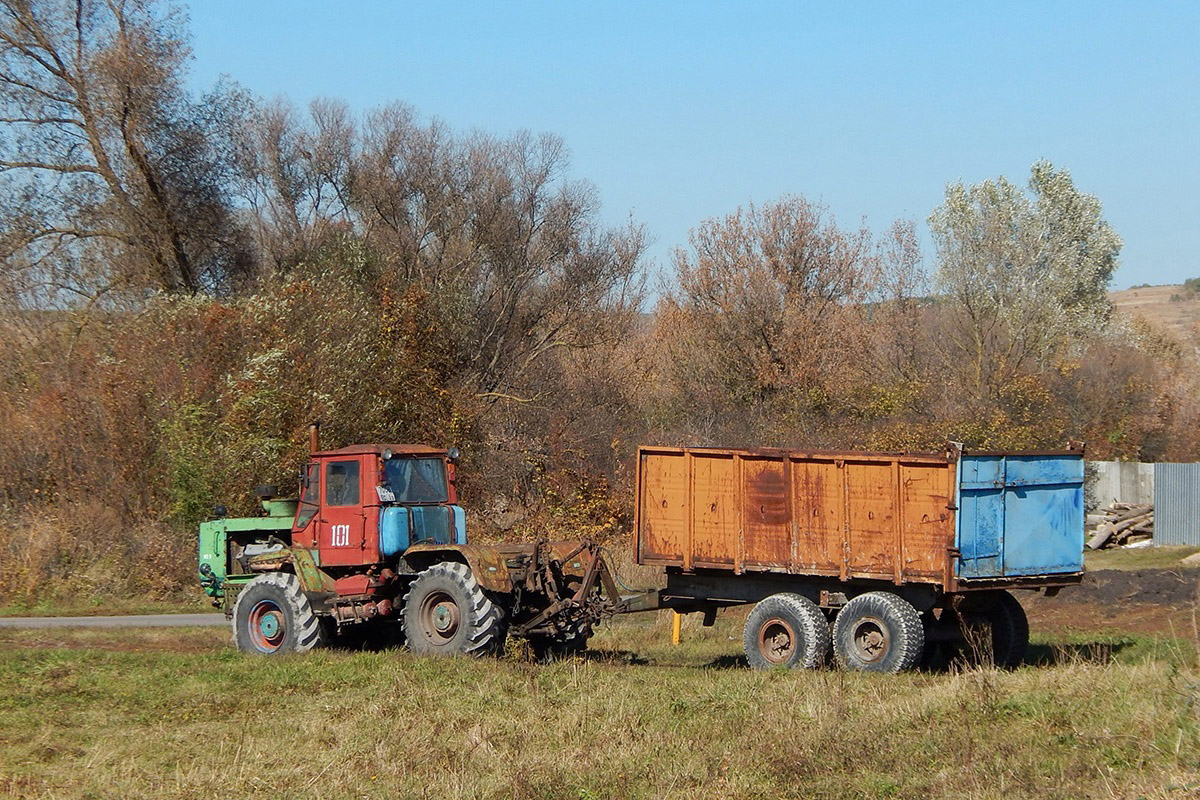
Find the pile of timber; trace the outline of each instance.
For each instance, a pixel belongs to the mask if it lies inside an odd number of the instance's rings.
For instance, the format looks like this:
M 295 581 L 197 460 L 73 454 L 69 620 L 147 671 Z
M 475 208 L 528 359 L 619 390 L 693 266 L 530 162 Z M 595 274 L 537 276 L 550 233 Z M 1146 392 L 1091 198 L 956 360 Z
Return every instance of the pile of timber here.
M 1086 517 L 1090 527 L 1094 526 L 1094 534 L 1087 540 L 1087 548 L 1094 550 L 1115 547 L 1133 546 L 1151 540 L 1153 536 L 1154 514 L 1154 506 L 1114 502 L 1107 507 Z

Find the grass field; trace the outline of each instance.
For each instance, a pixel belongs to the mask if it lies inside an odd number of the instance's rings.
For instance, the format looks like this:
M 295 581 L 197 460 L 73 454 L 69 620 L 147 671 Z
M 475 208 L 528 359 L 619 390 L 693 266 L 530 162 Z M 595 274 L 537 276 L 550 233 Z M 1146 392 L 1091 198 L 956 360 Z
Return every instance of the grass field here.
M 1141 548 L 1118 548 L 1085 552 L 1085 566 L 1087 570 L 1118 569 L 1126 570 L 1155 568 L 1168 569 L 1200 569 L 1200 562 L 1188 564 L 1182 563 L 1184 559 L 1200 551 L 1200 547 L 1188 546 L 1162 546 Z
M 144 599 L 115 597 L 88 603 L 43 603 L 30 605 L 12 604 L 0 606 L 0 617 L 53 616 L 92 616 L 171 613 L 197 613 L 214 610 L 210 602 L 197 591 L 179 595 L 177 599 L 148 601 Z
M 1200 322 L 1200 296 L 1186 291 L 1182 285 L 1162 285 L 1133 288 L 1109 293 L 1109 298 L 1119 314 L 1140 317 L 1177 337 L 1180 341 L 1195 346 L 1198 326 Z
M 511 653 L 498 660 L 426 660 L 400 652 L 362 653 L 330 651 L 275 659 L 248 658 L 229 649 L 224 629 L 0 631 L 0 796 L 74 798 L 288 797 L 293 798 L 743 798 L 776 797 L 851 798 L 1182 798 L 1200 795 L 1200 685 L 1194 641 L 1108 632 L 1041 636 L 1030 665 L 1010 674 L 990 670 L 882 676 L 834 672 L 752 672 L 741 666 L 739 615 L 730 613 L 709 630 L 687 621 L 683 646 L 670 646 L 668 616 L 642 615 L 604 628 L 588 657 L 540 666 Z

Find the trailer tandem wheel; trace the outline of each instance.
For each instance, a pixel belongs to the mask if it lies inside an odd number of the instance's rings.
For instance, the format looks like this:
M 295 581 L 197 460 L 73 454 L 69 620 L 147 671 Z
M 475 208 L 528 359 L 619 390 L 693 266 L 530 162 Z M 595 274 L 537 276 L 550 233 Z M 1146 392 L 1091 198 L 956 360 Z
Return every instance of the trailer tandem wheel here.
M 833 645 L 836 661 L 845 669 L 896 673 L 914 668 L 920 662 L 924 649 L 924 629 L 920 615 L 908 601 L 890 592 L 868 592 L 852 598 L 838 613 L 834 623 Z
M 744 651 L 749 665 L 757 670 L 778 667 L 812 669 L 824 664 L 830 648 L 829 625 L 823 613 L 812 601 L 801 595 L 793 593 L 779 593 L 769 596 L 756 604 L 746 621 L 743 637 Z
M 453 562 L 440 562 L 421 572 L 411 585 L 404 599 L 403 628 L 409 649 L 418 654 L 445 654 L 486 655 L 502 647 L 505 635 L 503 610 L 486 595 L 465 563 Z
M 1013 595 L 1007 591 L 987 592 L 974 599 L 969 609 L 960 616 L 964 643 L 963 655 L 971 664 L 990 663 L 1001 669 L 1011 670 L 1019 666 L 1024 660 L 1028 646 L 1029 636 L 1028 620 L 1023 608 Z
M 305 652 L 326 643 L 326 633 L 294 574 L 277 572 L 258 575 L 241 590 L 234 605 L 232 620 L 234 644 L 242 651 L 263 655 L 271 655 L 290 652 Z

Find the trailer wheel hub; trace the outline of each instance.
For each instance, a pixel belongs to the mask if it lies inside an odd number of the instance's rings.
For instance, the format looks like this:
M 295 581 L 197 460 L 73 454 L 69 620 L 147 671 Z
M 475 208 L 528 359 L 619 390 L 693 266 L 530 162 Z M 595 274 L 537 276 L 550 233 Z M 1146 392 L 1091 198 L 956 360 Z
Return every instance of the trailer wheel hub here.
M 886 627 L 881 621 L 871 617 L 864 617 L 858 621 L 853 631 L 853 642 L 858 655 L 863 661 L 870 662 L 877 661 L 886 656 L 890 648 L 890 636 Z
M 794 654 L 796 646 L 796 634 L 792 627 L 785 620 L 778 618 L 773 618 L 766 621 L 759 629 L 758 643 L 760 652 L 767 661 L 773 664 L 781 664 L 788 663 Z

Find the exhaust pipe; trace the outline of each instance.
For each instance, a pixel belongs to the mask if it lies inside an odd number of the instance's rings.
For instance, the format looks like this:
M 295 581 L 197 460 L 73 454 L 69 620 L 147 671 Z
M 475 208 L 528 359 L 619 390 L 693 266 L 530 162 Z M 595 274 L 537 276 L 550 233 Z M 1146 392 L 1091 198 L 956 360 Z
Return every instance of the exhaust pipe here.
M 310 455 L 316 454 L 319 450 L 319 435 L 320 421 L 313 421 L 309 427 L 309 441 Z

